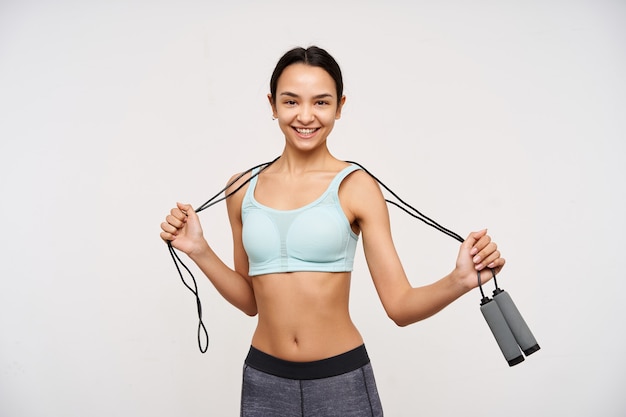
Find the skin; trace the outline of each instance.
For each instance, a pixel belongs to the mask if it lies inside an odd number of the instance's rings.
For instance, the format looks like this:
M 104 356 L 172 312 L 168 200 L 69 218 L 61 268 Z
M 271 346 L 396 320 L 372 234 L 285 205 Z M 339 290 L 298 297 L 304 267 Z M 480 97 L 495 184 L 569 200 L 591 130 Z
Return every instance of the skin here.
M 226 201 L 234 243 L 234 269 L 224 264 L 213 251 L 204 237 L 198 217 L 190 205 L 178 203 L 161 225 L 161 237 L 186 254 L 195 262 L 225 299 L 250 316 L 258 315 L 258 323 L 251 344 L 263 352 L 289 361 L 313 361 L 337 355 L 363 344 L 363 339 L 351 320 L 348 307 L 349 303 L 351 273 L 299 272 L 248 276 L 248 260 L 242 244 L 241 204 L 247 186 Z M 506 263 L 485 229 L 471 233 L 461 245 L 453 270 L 445 276 L 426 286 L 412 287 L 405 273 L 393 243 L 387 206 L 378 184 L 364 171 L 355 171 L 342 182 L 339 191 L 341 206 L 354 232 L 360 234 L 368 266 L 379 297 L 388 316 L 399 326 L 406 326 L 431 316 L 477 286 L 476 271 L 491 267 L 497 274 Z M 293 64 L 285 69 L 278 81 L 277 97 L 268 96 L 272 111 L 285 138 L 285 146 L 281 158 L 259 175 L 255 195 L 259 203 L 278 210 L 296 209 L 313 201 L 323 193 L 334 176 L 348 164 L 333 157 L 327 146 L 327 139 L 345 103 L 345 96 L 337 97 L 334 79 L 321 68 L 300 64 Z M 491 277 L 491 273 L 484 273 L 485 280 Z M 245 180 L 244 176 L 232 189 Z

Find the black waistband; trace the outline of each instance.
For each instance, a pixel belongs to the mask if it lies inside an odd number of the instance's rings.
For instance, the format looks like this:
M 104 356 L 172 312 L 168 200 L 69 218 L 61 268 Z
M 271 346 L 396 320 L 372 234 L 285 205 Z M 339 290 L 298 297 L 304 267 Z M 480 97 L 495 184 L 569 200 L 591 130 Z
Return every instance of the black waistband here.
M 354 349 L 339 355 L 320 360 L 308 362 L 295 362 L 283 360 L 267 354 L 251 346 L 250 350 L 245 361 L 247 365 L 263 372 L 284 378 L 304 380 L 317 379 L 340 375 L 360 368 L 370 362 L 365 346 L 362 345 Z

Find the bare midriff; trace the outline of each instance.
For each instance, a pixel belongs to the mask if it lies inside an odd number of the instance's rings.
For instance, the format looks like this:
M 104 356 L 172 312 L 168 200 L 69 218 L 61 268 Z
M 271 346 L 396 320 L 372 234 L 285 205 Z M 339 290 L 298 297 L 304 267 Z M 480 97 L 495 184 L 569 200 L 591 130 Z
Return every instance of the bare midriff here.
M 349 309 L 350 273 L 293 272 L 256 276 L 252 278 L 258 311 L 258 324 L 252 340 L 252 346 L 268 354 L 285 360 L 299 362 L 320 360 L 346 352 L 363 344 L 363 339 L 350 318 Z

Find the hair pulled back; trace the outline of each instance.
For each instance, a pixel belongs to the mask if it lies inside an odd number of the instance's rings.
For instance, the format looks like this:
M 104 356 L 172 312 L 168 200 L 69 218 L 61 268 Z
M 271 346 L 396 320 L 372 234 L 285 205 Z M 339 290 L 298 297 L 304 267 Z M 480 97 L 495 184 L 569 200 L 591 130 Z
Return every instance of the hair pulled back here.
M 271 77 L 270 84 L 270 92 L 272 97 L 272 101 L 276 102 L 276 94 L 278 81 L 282 73 L 288 66 L 299 63 L 322 68 L 332 77 L 336 84 L 337 96 L 338 102 L 343 94 L 343 83 L 342 74 L 339 66 L 335 59 L 325 50 L 316 46 L 311 46 L 307 48 L 297 47 L 287 52 L 281 57 L 276 66 Z

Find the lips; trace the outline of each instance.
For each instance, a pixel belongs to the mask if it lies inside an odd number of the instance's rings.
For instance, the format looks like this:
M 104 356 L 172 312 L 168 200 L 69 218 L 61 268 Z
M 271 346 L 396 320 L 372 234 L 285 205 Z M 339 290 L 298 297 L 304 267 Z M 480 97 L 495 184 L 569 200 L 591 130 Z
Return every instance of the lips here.
M 311 135 L 316 132 L 320 128 L 298 128 L 294 127 L 294 130 L 301 135 L 302 135 L 306 136 Z

